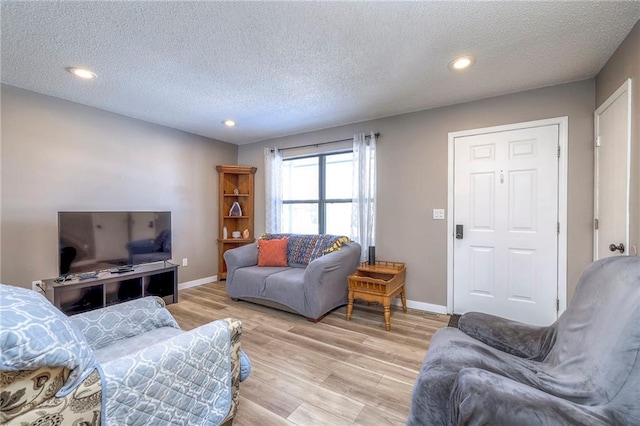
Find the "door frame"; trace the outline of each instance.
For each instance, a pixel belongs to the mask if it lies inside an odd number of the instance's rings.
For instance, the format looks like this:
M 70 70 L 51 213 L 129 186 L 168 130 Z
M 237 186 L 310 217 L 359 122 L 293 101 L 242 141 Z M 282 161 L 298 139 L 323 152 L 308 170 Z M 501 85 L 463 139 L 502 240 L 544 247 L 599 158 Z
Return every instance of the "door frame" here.
M 558 125 L 559 153 L 558 184 L 558 221 L 559 225 L 558 242 L 557 287 L 558 309 L 558 317 L 567 307 L 567 248 L 568 224 L 567 220 L 568 194 L 568 116 L 553 118 L 481 128 L 448 133 L 448 185 L 447 230 L 447 314 L 453 314 L 454 282 L 453 278 L 454 266 L 454 246 L 455 242 L 454 209 L 454 190 L 455 160 L 454 149 L 455 138 L 469 136 L 553 125 Z
M 627 248 L 627 255 L 631 254 L 629 245 L 630 239 L 630 210 L 631 168 L 631 142 L 632 120 L 632 81 L 629 77 L 616 91 L 595 110 L 594 115 L 594 218 L 599 218 L 599 193 L 598 189 L 599 179 L 598 167 L 599 155 L 599 144 L 598 140 L 599 134 L 599 118 L 605 110 L 627 91 L 627 122 L 626 155 L 627 159 L 626 166 L 626 173 L 627 177 L 626 186 L 626 222 L 625 239 L 624 243 Z M 595 261 L 598 255 L 599 231 L 594 225 L 593 244 L 593 260 Z

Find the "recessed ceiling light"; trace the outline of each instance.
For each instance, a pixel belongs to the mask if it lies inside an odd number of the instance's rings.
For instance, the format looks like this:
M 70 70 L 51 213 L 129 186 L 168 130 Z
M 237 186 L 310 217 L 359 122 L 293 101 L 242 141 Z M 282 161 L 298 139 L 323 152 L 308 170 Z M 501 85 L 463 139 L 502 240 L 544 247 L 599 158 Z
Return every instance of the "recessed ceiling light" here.
M 223 120 L 222 123 L 223 124 L 228 127 L 234 127 L 236 125 L 235 121 L 228 119 L 227 120 Z
M 453 59 L 448 65 L 448 68 L 454 71 L 460 71 L 464 70 L 468 68 L 475 63 L 475 59 L 471 56 L 464 56 Z
M 74 67 L 67 67 L 66 70 L 76 76 L 80 78 L 88 80 L 91 79 L 97 78 L 97 75 L 89 70 L 84 68 Z

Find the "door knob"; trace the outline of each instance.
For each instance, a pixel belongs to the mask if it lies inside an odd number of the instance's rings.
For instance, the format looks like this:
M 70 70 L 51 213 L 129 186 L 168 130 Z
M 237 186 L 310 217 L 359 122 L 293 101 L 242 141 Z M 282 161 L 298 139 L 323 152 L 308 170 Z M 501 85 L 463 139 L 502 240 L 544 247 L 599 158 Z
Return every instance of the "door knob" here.
M 624 253 L 625 249 L 625 247 L 623 243 L 621 243 L 617 246 L 614 244 L 610 244 L 609 246 L 609 250 L 612 252 L 619 251 L 620 253 Z

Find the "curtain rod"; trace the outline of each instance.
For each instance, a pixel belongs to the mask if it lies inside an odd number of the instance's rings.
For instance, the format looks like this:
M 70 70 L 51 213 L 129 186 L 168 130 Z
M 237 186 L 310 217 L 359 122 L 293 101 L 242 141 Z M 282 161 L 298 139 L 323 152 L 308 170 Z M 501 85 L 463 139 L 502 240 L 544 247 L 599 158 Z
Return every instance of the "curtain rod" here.
M 347 138 L 349 139 L 345 139 L 323 142 L 317 143 L 298 146 L 293 147 L 279 148 L 278 149 L 278 150 L 283 151 L 294 149 L 304 148 L 309 147 L 317 147 L 323 145 L 329 144 L 350 141 L 354 139 L 352 138 Z M 373 135 L 377 138 L 381 137 L 379 132 L 378 132 Z M 370 138 L 370 135 L 366 135 L 365 138 Z M 272 148 L 271 152 L 275 151 Z

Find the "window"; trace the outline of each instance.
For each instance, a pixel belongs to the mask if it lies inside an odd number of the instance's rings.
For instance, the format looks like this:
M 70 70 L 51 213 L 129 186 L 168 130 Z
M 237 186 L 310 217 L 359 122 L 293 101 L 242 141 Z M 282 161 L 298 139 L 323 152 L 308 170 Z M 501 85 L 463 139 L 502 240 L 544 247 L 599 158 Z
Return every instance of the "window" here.
M 351 151 L 342 153 L 324 154 L 283 160 L 282 184 L 283 188 L 282 232 L 311 234 L 322 233 L 351 236 L 351 226 L 353 155 Z

